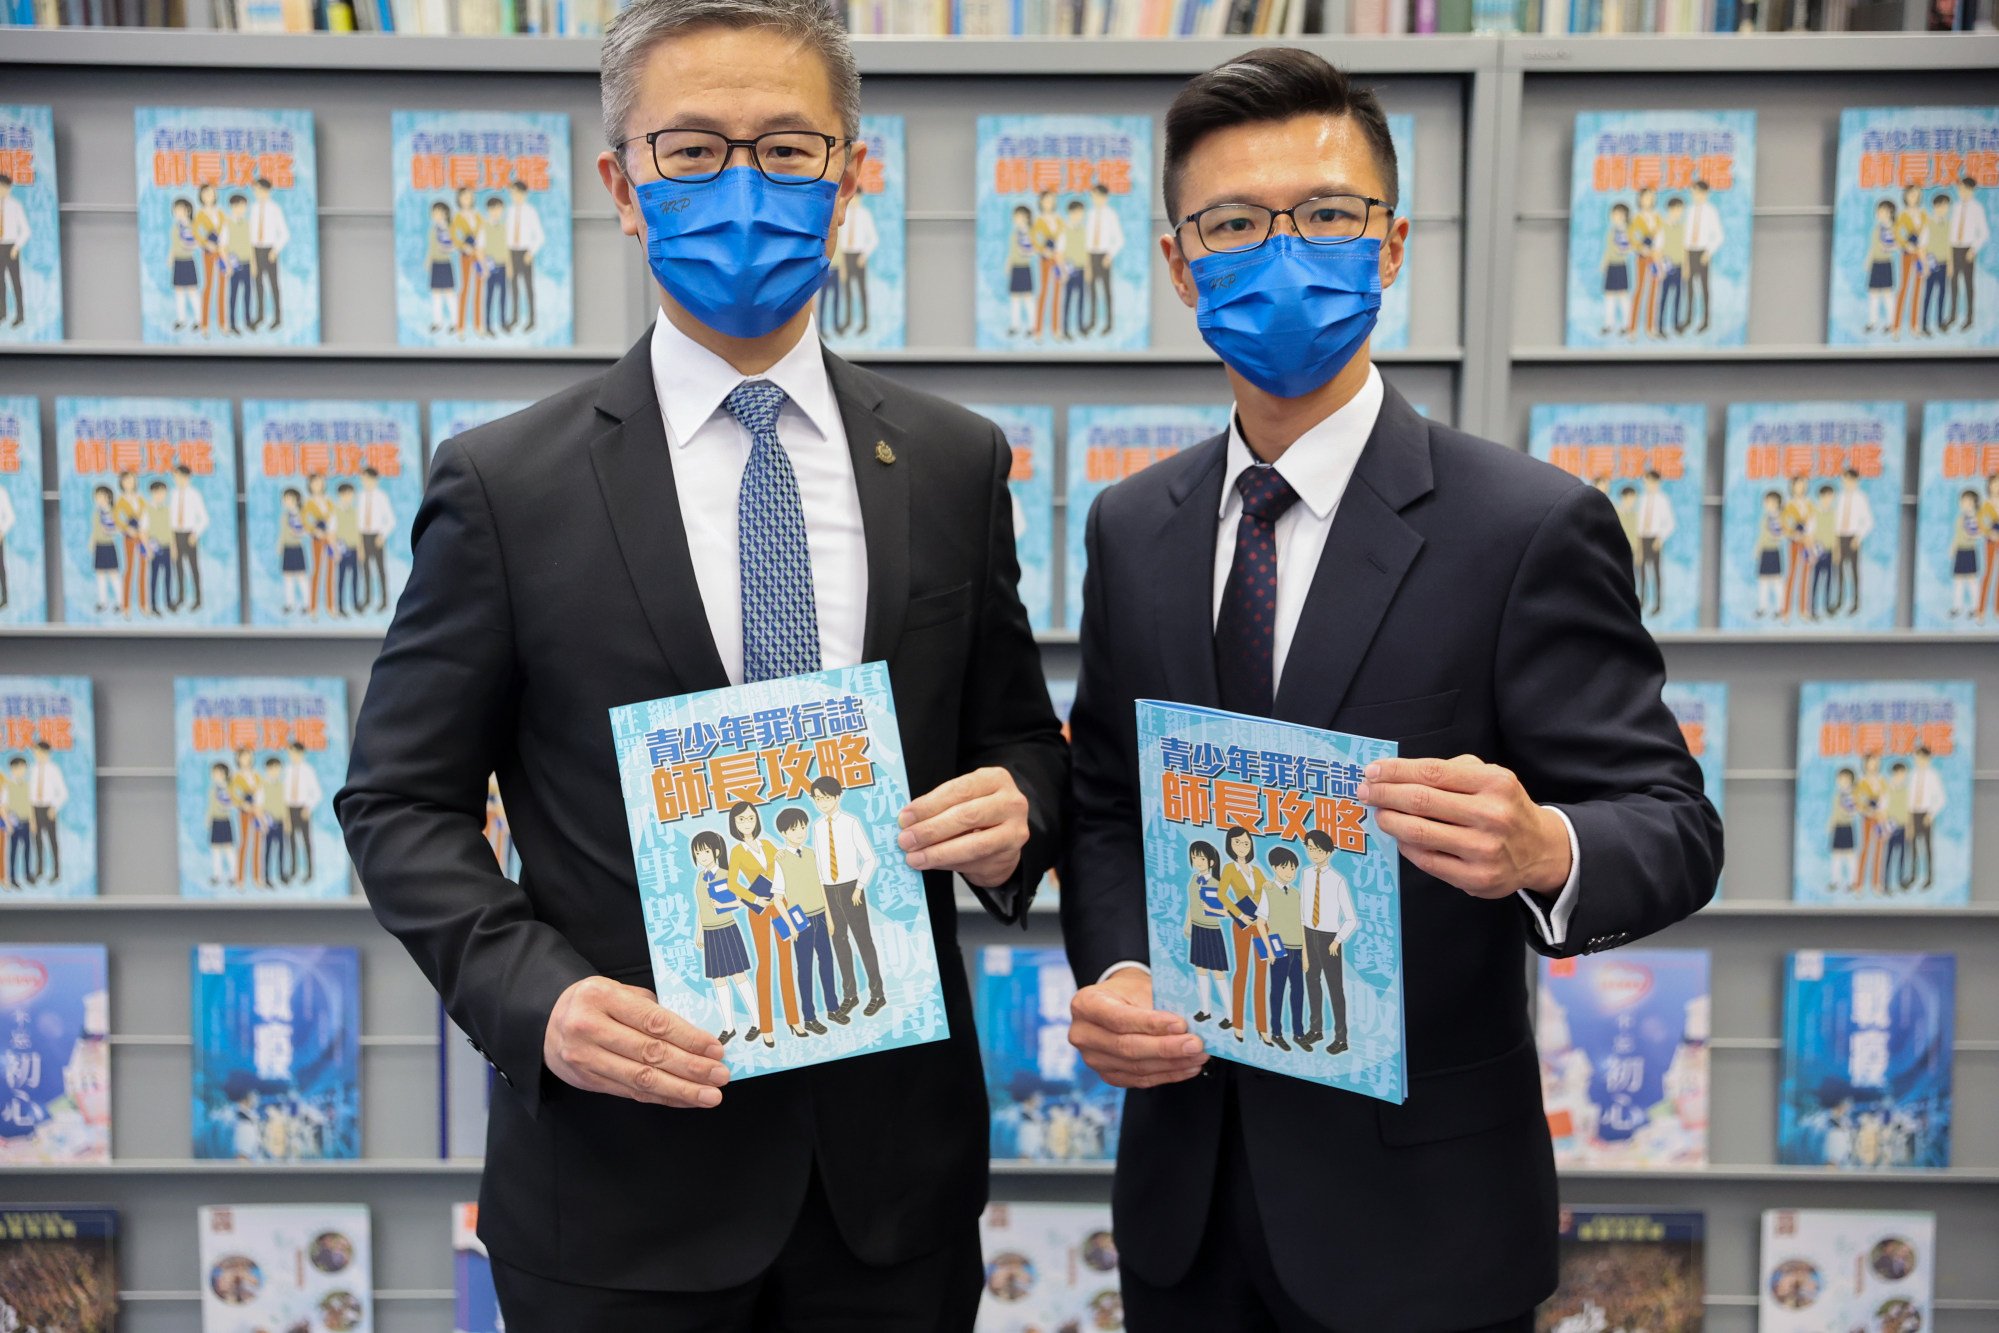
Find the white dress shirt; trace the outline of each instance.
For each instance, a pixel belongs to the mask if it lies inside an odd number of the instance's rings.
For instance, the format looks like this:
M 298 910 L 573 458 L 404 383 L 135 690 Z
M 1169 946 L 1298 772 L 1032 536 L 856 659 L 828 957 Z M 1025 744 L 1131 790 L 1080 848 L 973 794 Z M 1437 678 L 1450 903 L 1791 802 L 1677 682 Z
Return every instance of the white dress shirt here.
M 879 242 L 878 230 L 870 211 L 857 196 L 850 203 L 837 235 L 836 245 L 839 252 L 854 255 L 864 259 L 874 254 Z
M 1123 248 L 1125 238 L 1122 231 L 1121 222 L 1114 208 L 1106 204 L 1098 205 L 1094 203 L 1086 222 L 1086 249 L 1089 254 L 1114 256 Z
M 823 884 L 854 884 L 864 890 L 875 874 L 878 862 L 864 828 L 853 815 L 841 810 L 830 816 L 822 816 L 814 820 L 812 834 L 820 878 Z M 832 861 L 835 850 L 839 860 L 838 874 L 834 872 Z
M 1913 768 L 1909 796 L 1911 813 L 1927 815 L 1933 819 L 1944 807 L 1947 801 L 1946 791 L 1941 778 L 1933 766 L 1921 766 Z
M 654 382 L 666 429 L 679 506 L 698 589 L 715 646 L 731 683 L 742 684 L 744 662 L 737 504 L 753 438 L 722 405 L 730 392 L 746 378 L 720 357 L 686 337 L 662 316 L 656 320 L 650 349 Z M 778 436 L 794 472 L 802 504 L 813 580 L 822 666 L 828 669 L 859 664 L 863 648 L 868 582 L 862 515 L 845 428 L 828 378 L 815 321 L 790 352 L 761 376 L 787 394 L 778 419 Z
M 284 778 L 284 792 L 286 805 L 291 808 L 313 808 L 319 804 L 323 795 L 322 788 L 311 763 L 294 763 L 287 767 Z
M 1956 201 L 1951 224 L 1951 244 L 1953 248 L 1982 249 L 1990 238 L 1988 222 L 1984 208 L 1975 196 L 1968 198 L 1960 194 Z
M 1837 503 L 1837 534 L 1844 538 L 1863 539 L 1872 533 L 1874 522 L 1871 505 L 1865 492 L 1857 486 L 1842 488 Z
M 1343 945 L 1358 926 L 1357 914 L 1352 902 L 1348 882 L 1330 863 L 1323 867 L 1314 866 L 1309 861 L 1300 868 L 1297 882 L 1302 895 L 1301 922 L 1306 929 L 1334 934 L 1337 943 Z
M 1663 543 L 1676 529 L 1676 519 L 1672 506 L 1663 491 L 1647 491 L 1640 496 L 1638 511 L 1638 533 L 1641 538 L 1651 538 Z
M 364 535 L 386 537 L 393 529 L 395 522 L 393 507 L 387 494 L 378 487 L 373 489 L 363 488 L 359 503 L 357 519 L 358 530 Z
M 31 232 L 23 205 L 11 192 L 3 206 L 0 206 L 0 244 L 19 247 L 29 239 Z
M 4 540 L 13 530 L 17 522 L 17 516 L 7 491 L 0 488 L 0 540 Z
M 267 248 L 275 252 L 281 250 L 289 242 L 289 228 L 282 209 L 275 201 L 269 199 L 252 203 L 250 213 L 251 239 L 253 248 Z
M 515 251 L 536 252 L 545 244 L 545 232 L 537 211 L 531 203 L 524 202 L 510 206 L 506 223 L 508 248 Z
M 51 761 L 44 760 L 38 756 L 30 777 L 30 799 L 32 807 L 59 810 L 66 802 L 69 795 L 65 781 L 59 768 Z
M 1720 249 L 1724 236 L 1722 225 L 1717 207 L 1710 201 L 1694 203 L 1690 206 L 1686 226 L 1686 248 L 1691 251 L 1696 250 L 1703 251 L 1711 255 Z
M 170 501 L 170 508 L 172 528 L 177 533 L 189 534 L 197 538 L 207 531 L 210 519 L 205 503 L 199 491 L 192 484 L 177 485 Z

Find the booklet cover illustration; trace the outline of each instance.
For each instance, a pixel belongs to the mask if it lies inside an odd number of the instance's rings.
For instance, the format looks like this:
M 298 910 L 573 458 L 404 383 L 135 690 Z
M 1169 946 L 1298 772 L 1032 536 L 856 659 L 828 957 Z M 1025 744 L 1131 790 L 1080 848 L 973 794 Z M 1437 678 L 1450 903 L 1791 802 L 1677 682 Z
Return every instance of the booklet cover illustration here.
M 859 139 L 866 147 L 858 188 L 839 227 L 830 272 L 819 299 L 818 324 L 825 343 L 840 353 L 898 348 L 906 346 L 906 163 L 904 121 L 900 115 L 861 116 Z
M 395 111 L 391 118 L 398 343 L 407 346 L 569 347 L 573 339 L 572 215 L 569 116 L 555 112 Z
M 1638 404 L 1534 405 L 1530 417 L 1531 454 L 1586 481 L 1613 500 L 1629 544 L 1644 623 L 1656 632 L 1690 631 L 1698 627 L 1701 596 L 1701 556 L 1707 434 L 1707 409 L 1701 404 Z
M 1951 346 L 1999 346 L 1999 246 L 1994 245 L 1989 211 L 1999 204 L 1999 106 L 1934 108 L 1854 108 L 1841 111 L 1826 341 L 1836 346 L 1923 343 Z
M 477 1202 L 452 1204 L 452 1228 L 454 1283 L 453 1333 L 504 1333 L 504 1324 L 499 1311 L 491 1270 L 491 1262 L 485 1246 L 477 1234 Z
M 1800 695 L 1793 899 L 1801 903 L 1839 908 L 1961 906 L 1969 902 L 1973 849 L 1972 789 L 1976 727 L 1975 684 L 1969 681 L 1804 682 Z
M 1014 539 L 1020 568 L 1019 594 L 1033 630 L 1045 630 L 1055 627 L 1053 596 L 1054 518 L 1054 413 L 1052 407 L 987 404 L 968 406 L 970 410 L 994 422 L 1002 431 L 1012 452 L 1008 486 L 1012 502 Z
M 1397 755 L 1396 744 L 1214 710 L 1139 700 L 1137 729 L 1152 976 L 1157 1007 L 1186 1016 L 1210 1054 L 1400 1104 L 1406 1094 L 1398 851 L 1353 794 L 1368 763 Z
M 991 1112 L 991 1156 L 997 1160 L 1114 1160 L 1124 1095 L 1088 1068 L 1068 1040 L 1071 1003 L 1076 987 L 1063 949 L 989 945 L 978 953 L 974 1000 Z
M 1956 960 L 1949 954 L 1835 953 L 1799 951 L 1787 958 L 1782 1081 L 1777 1152 L 1780 1164 L 1862 1170 L 1950 1165 Z
M 943 1039 L 949 1035 L 922 879 L 899 853 L 899 818 L 910 797 L 886 663 L 873 663 L 613 708 L 611 720 L 659 1002 L 713 1032 L 735 1079 Z
M 1148 466 L 1229 430 L 1232 407 L 1164 404 L 1138 406 L 1073 406 L 1068 410 L 1064 502 L 1065 530 L 1064 623 L 1070 628 L 1080 627 L 1087 560 L 1086 531 L 1090 507 L 1105 489 Z
M 1536 1027 L 1544 1101 L 1559 1166 L 1647 1167 L 1705 1165 L 1709 1111 L 1710 959 L 1707 951 L 1629 948 L 1606 954 L 1540 961 Z
M 1906 413 L 1901 401 L 1831 402 L 1735 403 L 1728 407 L 1724 482 L 1720 627 L 1725 630 L 1832 632 L 1884 631 L 1894 628 L 1899 590 L 1901 503 Z
M 359 1033 L 361 1024 L 359 954 L 353 947 L 228 946 L 204 943 L 193 949 L 193 1137 L 195 1158 L 258 1161 L 349 1159 L 360 1157 Z
M 56 160 L 51 108 L 44 105 L 0 105 L 0 343 L 55 342 L 63 340 L 63 305 Z
M 1722 682 L 1684 682 L 1668 681 L 1662 689 L 1662 698 L 1680 726 L 1683 738 L 1700 768 L 1705 795 L 1719 816 L 1725 817 L 1725 778 L 1728 750 L 1728 685 Z
M 430 454 L 434 460 L 439 445 L 478 426 L 486 424 L 531 406 L 533 400 L 434 400 L 429 405 L 429 428 Z
M 47 612 L 40 400 L 31 396 L 0 396 L 0 625 L 39 624 L 48 618 Z
M 207 1205 L 199 1208 L 202 1333 L 249 1333 L 253 1330 L 285 1330 L 290 1333 L 373 1333 L 370 1210 L 362 1204 L 263 1205 Z
M 309 111 L 260 108 L 139 107 L 134 111 L 142 338 L 149 343 L 203 344 L 314 345 L 320 341 L 318 202 L 313 118 Z
M 1869 1333 L 1917 1333 L 1932 1326 L 1936 1220 L 1935 1214 L 1787 1209 L 1763 1213 L 1758 1323 L 1759 1333 L 1825 1333 L 1829 1330 L 1865 1330 Z
M 1751 111 L 1688 111 L 1587 112 L 1577 115 L 1572 171 L 1567 290 L 1566 345 L 1573 347 L 1614 347 L 1635 345 L 1738 346 L 1746 341 L 1755 181 L 1755 113 Z
M 1411 282 L 1415 269 L 1415 237 L 1412 230 L 1405 252 L 1405 263 L 1393 284 L 1383 290 L 1376 324 L 1370 340 L 1374 351 L 1400 350 L 1409 347 L 1411 307 Z M 1389 114 L 1386 119 L 1397 161 L 1398 191 L 1396 216 L 1413 218 L 1415 207 L 1415 117 L 1404 114 Z
M 245 678 L 176 678 L 174 718 L 181 896 L 202 899 L 252 897 L 326 899 L 349 896 L 349 869 L 332 806 L 332 797 L 344 782 L 348 761 L 348 718 L 345 680 L 338 678 Z
M 1125 1328 L 1116 1249 L 1108 1207 L 1088 1204 L 990 1203 L 980 1218 L 981 1247 L 985 1262 L 985 1287 L 975 1327 L 978 1333 L 1061 1333 L 1066 1330 L 1115 1330 Z
M 1930 401 L 1924 408 L 1920 466 L 1916 486 L 1918 504 L 1913 628 L 1931 631 L 1983 631 L 1999 619 L 1999 401 Z
M 72 899 L 95 897 L 98 892 L 95 748 L 92 684 L 87 676 L 0 677 L 0 901 L 10 898 Z
M 246 482 L 246 510 L 251 624 L 274 627 L 338 626 L 386 629 L 410 568 L 410 526 L 422 492 L 423 470 L 417 405 L 411 401 L 272 401 L 251 399 L 243 403 Z
M 119 1306 L 115 1250 L 119 1216 L 113 1208 L 29 1205 L 19 1207 L 0 1205 L 0 1328 L 18 1329 L 73 1330 L 77 1333 L 114 1333 Z
M 110 1098 L 108 959 L 103 945 L 0 945 L 0 1086 L 0 1164 L 107 1161 L 110 1156 L 111 1102 Z
M 1614 1329 L 1637 1333 L 1698 1333 L 1703 1326 L 1705 1293 L 1704 1260 L 1705 1215 L 1699 1212 L 1661 1212 L 1616 1208 L 1561 1208 L 1559 1216 L 1560 1279 L 1558 1289 L 1536 1312 L 1535 1333 L 1599 1333 Z
M 979 117 L 977 133 L 977 347 L 1002 350 L 1133 350 L 1148 347 L 1152 180 L 1152 122 L 1140 116 L 1041 115 Z
M 56 399 L 58 477 L 64 620 L 73 624 L 159 626 L 224 625 L 240 623 L 235 435 L 231 405 L 225 399 L 65 398 Z

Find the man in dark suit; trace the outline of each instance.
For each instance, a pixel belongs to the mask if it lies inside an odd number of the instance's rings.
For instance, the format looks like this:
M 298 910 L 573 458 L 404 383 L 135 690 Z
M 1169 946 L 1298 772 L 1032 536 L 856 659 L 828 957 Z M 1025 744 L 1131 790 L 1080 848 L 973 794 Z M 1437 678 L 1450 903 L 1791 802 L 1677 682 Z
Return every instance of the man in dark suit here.
M 413 533 L 413 568 L 364 702 L 339 815 L 372 907 L 437 986 L 449 1012 L 498 1069 L 479 1212 L 503 1313 L 514 1328 L 614 1333 L 704 1329 L 969 1330 L 982 1284 L 976 1225 L 987 1188 L 987 1109 L 966 981 L 957 959 L 952 871 L 1003 921 L 1018 921 L 1059 844 L 1067 758 L 1017 591 L 1005 441 L 990 423 L 825 354 L 805 301 L 818 286 L 810 237 L 786 262 L 806 298 L 770 311 L 762 249 L 681 249 L 664 225 L 703 206 L 693 177 L 780 209 L 816 166 L 826 252 L 859 176 L 858 81 L 844 35 L 818 0 L 643 0 L 622 12 L 605 44 L 606 182 L 629 236 L 652 238 L 662 313 L 653 330 L 606 374 L 440 446 Z M 656 1003 L 607 711 L 615 705 L 864 660 L 888 662 L 914 800 L 890 854 L 923 871 L 951 1038 L 729 1085 L 718 1041 Z M 497 774 L 521 858 L 521 883 L 504 880 L 482 835 L 488 772 Z M 713 133 L 711 152 L 688 140 L 662 173 L 651 131 Z M 689 313 L 689 274 L 701 275 L 711 317 L 756 332 L 726 333 Z
M 1598 492 L 1522 454 L 1426 421 L 1379 378 L 1366 349 L 1380 290 L 1398 276 L 1407 222 L 1394 218 L 1395 158 L 1379 103 L 1313 54 L 1264 49 L 1193 79 L 1167 114 L 1165 193 L 1174 231 L 1162 240 L 1176 288 L 1228 365 L 1237 411 L 1230 431 L 1110 489 L 1089 515 L 1079 691 L 1072 716 L 1074 831 L 1063 869 L 1062 922 L 1078 984 L 1071 1037 L 1093 1068 L 1129 1093 L 1113 1199 L 1129 1328 L 1153 1330 L 1531 1330 L 1533 1307 L 1555 1287 L 1556 1184 L 1529 1023 L 1521 943 L 1558 957 L 1608 948 L 1667 926 L 1708 900 L 1720 865 L 1721 830 L 1661 695 L 1663 664 L 1640 619 L 1618 516 Z M 1399 1106 L 1205 1057 L 1183 1018 L 1152 1009 L 1133 700 L 1177 700 L 1398 741 L 1402 758 L 1370 767 L 1360 793 L 1399 845 L 1410 1095 Z M 1252 314 L 1229 305 L 1247 287 Z

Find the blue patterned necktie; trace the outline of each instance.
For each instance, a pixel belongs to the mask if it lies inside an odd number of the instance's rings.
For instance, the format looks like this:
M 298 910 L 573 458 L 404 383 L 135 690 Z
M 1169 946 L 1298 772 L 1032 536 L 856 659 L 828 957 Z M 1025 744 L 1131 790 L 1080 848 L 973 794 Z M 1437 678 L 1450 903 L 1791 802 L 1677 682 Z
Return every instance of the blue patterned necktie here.
M 795 475 L 777 433 L 778 417 L 787 395 L 768 380 L 753 380 L 740 383 L 724 400 L 724 407 L 750 433 L 753 443 L 742 478 L 738 509 L 744 684 L 819 671 L 821 660 L 812 569 L 801 499 Z
M 1274 631 L 1276 619 L 1277 578 L 1275 525 L 1300 497 L 1273 466 L 1252 466 L 1240 474 L 1236 483 L 1242 502 L 1234 554 L 1215 627 L 1215 651 L 1221 706 L 1229 711 L 1268 717 L 1274 705 Z

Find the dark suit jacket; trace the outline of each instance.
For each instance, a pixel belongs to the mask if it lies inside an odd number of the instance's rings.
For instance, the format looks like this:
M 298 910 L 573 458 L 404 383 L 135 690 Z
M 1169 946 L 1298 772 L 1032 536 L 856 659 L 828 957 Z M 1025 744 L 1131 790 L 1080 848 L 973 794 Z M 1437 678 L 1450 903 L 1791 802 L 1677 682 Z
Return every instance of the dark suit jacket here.
M 494 1255 L 520 1268 L 580 1285 L 703 1291 L 743 1283 L 769 1265 L 789 1231 L 816 1163 L 844 1238 L 868 1262 L 894 1262 L 933 1250 L 975 1220 L 987 1187 L 987 1108 L 948 874 L 925 875 L 951 1039 L 733 1084 L 716 1110 L 670 1110 L 574 1089 L 543 1068 L 545 1022 L 564 988 L 595 973 L 650 988 L 651 973 L 607 712 L 614 705 L 727 685 L 694 579 L 645 338 L 605 375 L 440 446 L 413 530 L 414 564 L 360 713 L 348 782 L 336 802 L 351 854 L 375 912 L 437 986 L 449 1012 L 505 1077 L 492 1103 L 480 1229 Z M 868 551 L 865 659 L 889 662 L 912 790 L 918 793 L 982 764 L 1008 767 L 1031 803 L 1032 835 L 1016 879 L 988 901 L 1002 919 L 1017 918 L 1058 849 L 1068 759 L 1017 588 L 1005 443 L 990 422 L 826 356 L 852 452 Z M 497 772 L 524 870 L 518 886 L 502 878 L 481 832 L 487 773 Z
M 1517 452 L 1426 421 L 1391 388 L 1337 512 L 1274 699 L 1278 719 L 1398 741 L 1404 757 L 1473 755 L 1514 769 L 1532 798 L 1561 807 L 1573 820 L 1582 853 L 1579 895 L 1563 949 L 1547 950 L 1518 901 L 1481 901 L 1401 864 L 1409 1098 L 1401 1107 L 1246 1068 L 1217 1069 L 1171 1088 L 1129 1093 L 1114 1196 L 1121 1261 L 1154 1284 L 1176 1283 L 1194 1258 L 1208 1211 L 1226 1079 L 1235 1082 L 1257 1198 L 1275 1263 L 1295 1301 L 1332 1327 L 1422 1330 L 1473 1328 L 1525 1312 L 1555 1287 L 1555 1180 L 1529 1023 L 1522 942 L 1556 955 L 1598 950 L 1657 931 L 1708 901 L 1721 864 L 1721 828 L 1661 694 L 1662 658 L 1639 618 L 1628 549 L 1612 505 L 1587 485 Z M 1070 959 L 1082 985 L 1117 961 L 1148 959 L 1133 700 L 1147 697 L 1211 706 L 1219 703 L 1212 649 L 1213 562 L 1227 441 L 1222 435 L 1108 490 L 1090 513 L 1080 686 L 1071 719 L 1075 833 L 1062 875 L 1062 918 Z

